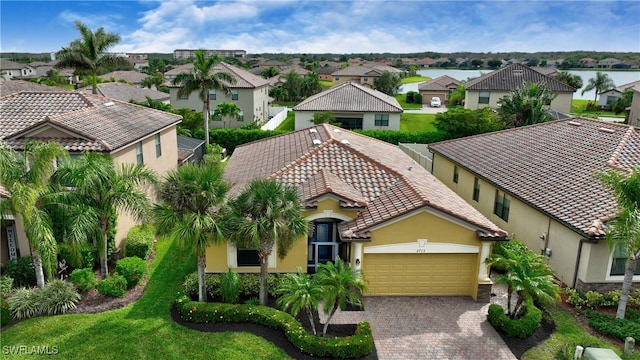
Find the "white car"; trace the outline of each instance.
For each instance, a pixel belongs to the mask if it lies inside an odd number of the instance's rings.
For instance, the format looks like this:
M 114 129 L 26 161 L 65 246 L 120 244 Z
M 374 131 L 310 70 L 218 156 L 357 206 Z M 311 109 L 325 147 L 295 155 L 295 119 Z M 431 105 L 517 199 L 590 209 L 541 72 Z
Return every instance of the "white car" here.
M 440 107 L 441 105 L 441 101 L 439 97 L 432 97 L 430 103 L 431 107 Z

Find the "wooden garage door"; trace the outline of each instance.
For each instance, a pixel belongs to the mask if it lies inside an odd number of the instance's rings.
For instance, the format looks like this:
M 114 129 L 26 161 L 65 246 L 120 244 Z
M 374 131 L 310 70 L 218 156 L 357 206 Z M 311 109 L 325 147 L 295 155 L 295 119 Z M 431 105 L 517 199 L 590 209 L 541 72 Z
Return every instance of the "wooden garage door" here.
M 474 278 L 477 274 L 476 264 L 477 254 L 364 254 L 363 274 L 369 282 L 367 295 L 471 295 L 472 284 L 475 284 Z

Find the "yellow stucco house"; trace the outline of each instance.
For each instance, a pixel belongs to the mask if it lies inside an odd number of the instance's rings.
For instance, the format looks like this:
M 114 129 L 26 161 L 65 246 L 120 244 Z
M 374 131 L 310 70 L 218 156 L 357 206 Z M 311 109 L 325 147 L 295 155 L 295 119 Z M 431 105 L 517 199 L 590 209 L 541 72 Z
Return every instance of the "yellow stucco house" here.
M 494 109 L 498 107 L 498 100 L 506 96 L 526 82 L 533 82 L 545 84 L 548 90 L 552 92 L 555 96 L 548 108 L 564 114 L 569 114 L 573 95 L 576 89 L 559 81 L 552 77 L 541 73 L 523 64 L 514 63 L 469 81 L 465 85 L 466 92 L 465 97 L 465 108 L 473 110 L 489 106 Z
M 640 128 L 583 118 L 570 118 L 507 130 L 430 144 L 429 149 L 433 154 L 432 171 L 435 176 L 493 222 L 510 233 L 511 238 L 521 240 L 532 250 L 545 256 L 556 277 L 566 285 L 584 290 L 606 291 L 620 288 L 623 278 L 625 259 L 621 254 L 611 254 L 605 240 L 606 221 L 617 214 L 617 202 L 612 192 L 597 179 L 596 172 L 613 169 L 629 173 L 634 166 L 640 166 Z M 640 269 L 638 268 L 634 280 L 640 280 Z
M 71 157 L 79 156 L 85 151 L 96 151 L 111 155 L 117 164 L 126 163 L 142 163 L 162 176 L 179 165 L 176 125 L 181 121 L 181 116 L 136 105 L 96 95 L 65 91 L 33 92 L 24 91 L 0 97 L 0 141 L 18 151 L 23 150 L 26 142 L 30 140 L 55 141 L 59 143 L 70 153 Z M 5 215 L 0 222 L 0 259 L 2 263 L 20 256 L 30 256 L 30 250 L 23 226 L 12 215 Z M 135 223 L 133 219 L 125 214 L 119 214 L 116 237 L 116 245 L 120 246 L 128 231 Z M 0 196 L 7 198 L 10 194 L 0 185 Z
M 367 296 L 396 295 L 465 295 L 481 301 L 489 301 L 491 283 L 483 260 L 487 257 L 494 241 L 507 240 L 505 232 L 468 204 L 405 154 L 396 146 L 327 124 L 323 124 L 237 147 L 225 168 L 225 178 L 230 185 L 229 196 L 234 197 L 253 179 L 272 177 L 298 188 L 304 207 L 304 214 L 314 229 L 308 238 L 300 238 L 285 259 L 270 256 L 270 272 L 295 272 L 299 267 L 313 273 L 319 264 L 334 260 L 338 256 L 349 263 L 369 281 Z M 206 271 L 216 273 L 232 270 L 239 272 L 259 272 L 259 264 L 256 249 L 236 248 L 232 243 L 209 246 L 206 255 Z

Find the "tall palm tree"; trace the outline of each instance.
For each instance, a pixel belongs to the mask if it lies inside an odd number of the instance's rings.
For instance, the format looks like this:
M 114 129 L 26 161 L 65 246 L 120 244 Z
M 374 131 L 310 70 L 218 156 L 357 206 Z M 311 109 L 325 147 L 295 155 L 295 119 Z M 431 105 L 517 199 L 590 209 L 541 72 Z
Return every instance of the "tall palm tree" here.
M 153 215 L 158 231 L 163 234 L 167 234 L 174 239 L 184 247 L 190 249 L 197 257 L 199 293 L 199 301 L 206 302 L 205 278 L 206 256 L 206 250 L 211 243 L 218 243 L 225 240 L 221 226 L 221 210 L 227 190 L 227 186 L 223 180 L 221 167 L 213 156 L 206 156 L 204 162 L 200 164 L 186 164 L 169 173 L 158 188 L 158 193 L 159 204 L 155 205 Z
M 611 170 L 599 174 L 601 181 L 613 190 L 618 202 L 618 215 L 607 222 L 606 237 L 609 248 L 613 252 L 622 252 L 626 258 L 624 277 L 620 298 L 616 314 L 616 318 L 624 318 L 628 299 L 640 254 L 640 167 L 635 167 L 630 174 L 625 174 Z
M 329 314 L 323 330 L 323 336 L 325 336 L 329 325 L 335 313 L 339 309 L 345 310 L 347 303 L 362 305 L 362 293 L 367 289 L 361 274 L 359 278 L 349 265 L 350 264 L 343 261 L 338 257 L 333 263 L 329 262 L 318 265 L 318 283 L 322 289 L 323 293 L 323 299 L 325 303 L 325 307 L 324 311 Z
M 34 263 L 36 274 L 37 287 L 43 288 L 45 281 L 43 267 L 46 269 L 48 279 L 52 279 L 55 269 L 57 250 L 57 244 L 53 232 L 51 218 L 44 208 L 47 203 L 47 198 L 51 193 L 49 182 L 55 170 L 55 160 L 62 158 L 68 158 L 68 152 L 57 143 L 29 142 L 25 147 L 24 153 L 19 153 L 5 146 L 0 144 L 0 182 L 11 195 L 8 199 L 0 198 L 0 214 L 14 214 L 24 226 Z
M 226 127 L 226 122 L 228 118 L 230 120 L 234 118 L 236 119 L 240 119 L 242 114 L 242 110 L 234 103 L 224 102 L 217 105 L 214 111 L 213 116 L 215 118 L 220 117 L 223 121 L 223 127 Z
M 228 219 L 229 240 L 244 247 L 257 248 L 260 261 L 260 305 L 267 305 L 268 295 L 267 288 L 268 262 L 275 244 L 277 250 L 277 254 L 280 259 L 284 258 L 295 242 L 308 234 L 309 224 L 302 214 L 302 205 L 296 188 L 282 184 L 274 179 L 254 179 L 231 204 L 231 209 Z
M 57 52 L 56 57 L 58 61 L 55 68 L 75 68 L 76 72 L 87 73 L 91 76 L 92 88 L 93 94 L 97 94 L 97 77 L 99 69 L 116 67 L 121 66 L 131 66 L 126 58 L 113 55 L 107 53 L 108 49 L 120 42 L 121 38 L 118 34 L 105 32 L 104 28 L 100 27 L 94 32 L 81 22 L 76 20 L 75 27 L 80 33 L 82 37 L 71 42 L 69 46 Z
M 323 294 L 322 290 L 317 281 L 308 274 L 303 272 L 300 267 L 297 274 L 286 274 L 285 278 L 278 287 L 277 292 L 280 296 L 277 301 L 278 305 L 284 310 L 290 309 L 291 315 L 297 316 L 300 311 L 304 309 L 308 317 L 314 335 L 317 335 L 314 318 L 314 313 Z
M 117 166 L 112 157 L 94 152 L 85 152 L 80 159 L 70 162 L 59 168 L 54 177 L 56 183 L 64 185 L 73 189 L 64 200 L 67 204 L 77 203 L 84 204 L 95 212 L 98 229 L 96 229 L 98 254 L 100 258 L 101 270 L 101 276 L 105 279 L 108 275 L 107 259 L 108 253 L 108 242 L 109 234 L 115 230 L 113 219 L 117 211 L 124 211 L 134 216 L 136 220 L 141 221 L 146 218 L 150 204 L 147 194 L 144 187 L 156 183 L 156 174 L 142 164 L 123 164 Z
M 509 96 L 506 96 L 498 100 L 499 105 L 498 114 L 502 119 L 506 127 L 517 127 L 544 122 L 549 120 L 549 116 L 546 112 L 545 106 L 548 106 L 555 97 L 553 93 L 549 91 L 543 83 L 525 82 L 522 86 L 513 90 Z
M 179 85 L 178 96 L 187 96 L 196 91 L 198 92 L 200 98 L 203 102 L 203 116 L 206 145 L 209 145 L 210 98 L 210 90 L 222 90 L 229 96 L 231 92 L 229 85 L 235 84 L 237 80 L 234 76 L 226 72 L 215 70 L 216 66 L 221 63 L 221 59 L 217 54 L 211 57 L 206 57 L 206 50 L 195 50 L 195 60 L 193 68 L 191 72 L 178 74 L 173 81 L 173 85 Z
M 599 93 L 606 91 L 615 87 L 613 82 L 606 73 L 596 72 L 596 78 L 589 78 L 587 85 L 580 94 L 583 94 L 588 91 L 595 90 L 594 103 L 597 101 L 597 97 Z

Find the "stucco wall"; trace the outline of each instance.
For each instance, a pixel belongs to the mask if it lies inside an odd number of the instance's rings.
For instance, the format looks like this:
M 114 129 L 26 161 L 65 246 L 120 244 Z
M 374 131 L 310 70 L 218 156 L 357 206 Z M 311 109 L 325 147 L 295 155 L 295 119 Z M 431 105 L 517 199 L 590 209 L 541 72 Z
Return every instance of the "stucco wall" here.
M 473 110 L 484 107 L 498 108 L 498 100 L 505 96 L 509 96 L 511 93 L 507 91 L 489 91 L 489 104 L 479 104 L 480 91 L 471 90 L 467 90 L 465 97 L 465 108 Z M 551 103 L 550 108 L 569 115 L 573 93 L 559 93 Z
M 640 91 L 634 89 L 630 111 L 628 121 L 629 119 L 629 125 L 640 127 Z
M 399 130 L 400 124 L 400 113 L 389 113 L 389 126 L 375 126 L 375 117 L 376 113 L 340 113 L 334 112 L 333 117 L 352 117 L 357 118 L 361 117 L 363 120 L 363 130 Z M 309 127 L 314 125 L 312 121 L 315 112 L 309 111 L 295 111 L 295 129 L 297 130 Z

